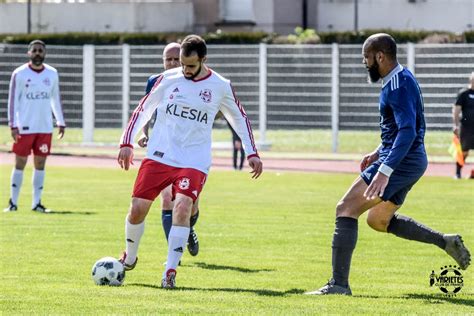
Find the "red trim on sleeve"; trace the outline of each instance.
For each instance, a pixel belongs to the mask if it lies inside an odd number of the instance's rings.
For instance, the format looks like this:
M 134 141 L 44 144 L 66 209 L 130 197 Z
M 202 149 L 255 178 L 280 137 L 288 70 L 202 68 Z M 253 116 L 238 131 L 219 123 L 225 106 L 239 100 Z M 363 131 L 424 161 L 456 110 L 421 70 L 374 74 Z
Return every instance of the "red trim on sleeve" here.
M 241 105 L 235 93 L 235 91 L 231 83 L 230 84 L 231 90 L 233 94 L 234 100 L 234 101 L 239 109 L 240 113 L 241 111 L 242 116 L 245 120 L 247 127 L 248 134 L 251 141 L 252 148 L 255 153 L 257 152 L 257 150 L 254 139 L 253 134 L 252 128 L 251 127 L 250 122 L 247 116 L 245 111 Z
M 258 154 L 259 153 L 254 153 L 256 154 L 252 154 L 247 157 L 247 161 L 248 160 L 253 157 L 255 157 L 260 158 Z
M 11 127 L 11 130 L 18 130 L 18 127 Z
M 14 120 L 15 114 L 14 106 L 15 108 L 15 101 L 16 83 L 16 77 L 17 73 L 15 73 L 13 74 L 12 83 L 12 88 L 10 92 L 10 107 L 9 109 L 10 119 L 9 123 L 12 128 L 13 128 L 15 119 Z
M 134 148 L 133 145 L 129 144 L 120 144 L 120 148 L 127 147 L 128 147 L 133 149 Z
M 153 87 L 148 94 L 145 95 L 141 100 L 138 107 L 135 109 L 130 120 L 128 125 L 126 129 L 124 140 L 123 140 L 125 144 L 131 143 L 131 139 L 133 130 L 136 123 L 138 119 L 139 115 L 140 112 L 143 111 L 143 105 L 145 101 L 153 90 L 157 87 L 163 78 L 163 75 L 160 75 L 156 81 Z

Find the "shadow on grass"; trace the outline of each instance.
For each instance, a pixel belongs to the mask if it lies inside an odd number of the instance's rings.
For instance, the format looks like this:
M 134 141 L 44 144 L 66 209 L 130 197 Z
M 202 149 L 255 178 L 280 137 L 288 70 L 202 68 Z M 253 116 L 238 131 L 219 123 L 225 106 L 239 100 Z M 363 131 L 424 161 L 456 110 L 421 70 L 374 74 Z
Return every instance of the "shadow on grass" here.
M 65 215 L 92 215 L 96 214 L 96 212 L 78 211 L 57 210 L 56 210 L 52 210 L 51 212 L 45 214 Z
M 279 291 L 260 289 L 253 289 L 231 288 L 207 288 L 185 287 L 179 287 L 171 291 L 194 291 L 215 292 L 219 292 L 242 293 L 251 293 L 263 296 L 281 297 L 293 294 L 301 294 L 305 292 L 304 290 L 300 289 L 292 289 L 285 291 Z M 138 283 L 132 283 L 127 286 L 137 286 L 158 289 L 162 289 L 162 287 L 157 285 Z
M 441 301 L 444 301 L 452 304 L 461 305 L 474 306 L 474 298 L 470 299 L 455 297 L 446 296 L 443 294 L 432 295 L 424 294 L 415 294 L 409 293 L 411 294 L 406 294 L 403 298 L 423 300 L 430 304 L 437 303 L 441 303 Z
M 416 294 L 410 293 L 405 295 L 397 296 L 387 296 L 379 295 L 381 296 L 373 295 L 355 295 L 352 297 L 359 298 L 382 299 L 411 299 L 422 300 L 430 304 L 440 304 L 446 302 L 457 305 L 461 305 L 474 306 L 474 298 L 470 299 L 455 297 L 446 296 L 443 294 Z
M 267 272 L 274 271 L 276 270 L 270 269 L 252 269 L 240 267 L 227 266 L 223 265 L 208 264 L 203 262 L 197 262 L 193 265 L 200 268 L 210 270 L 228 270 L 240 272 L 245 273 L 252 273 Z

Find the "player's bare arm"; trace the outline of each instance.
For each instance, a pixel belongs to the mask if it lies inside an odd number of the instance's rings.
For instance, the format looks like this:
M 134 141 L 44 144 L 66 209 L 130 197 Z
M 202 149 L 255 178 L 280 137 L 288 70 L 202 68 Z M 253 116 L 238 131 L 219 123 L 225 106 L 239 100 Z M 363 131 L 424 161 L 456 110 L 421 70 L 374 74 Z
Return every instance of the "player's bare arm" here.
M 120 149 L 117 160 L 122 169 L 127 170 L 125 171 L 129 170 L 130 165 L 133 165 L 133 148 L 132 148 L 128 146 L 124 146 Z
M 249 165 L 252 169 L 251 173 L 253 179 L 256 179 L 262 174 L 263 170 L 263 164 L 259 157 L 255 156 L 254 156 L 249 159 L 248 160 Z

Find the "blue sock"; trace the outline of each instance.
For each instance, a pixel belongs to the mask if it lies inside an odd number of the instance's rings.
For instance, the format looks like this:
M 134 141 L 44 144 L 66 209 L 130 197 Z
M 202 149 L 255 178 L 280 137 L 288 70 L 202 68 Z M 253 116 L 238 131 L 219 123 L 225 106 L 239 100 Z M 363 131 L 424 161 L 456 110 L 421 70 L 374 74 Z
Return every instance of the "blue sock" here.
M 162 210 L 162 224 L 166 239 L 168 240 L 168 239 L 172 224 L 172 210 Z

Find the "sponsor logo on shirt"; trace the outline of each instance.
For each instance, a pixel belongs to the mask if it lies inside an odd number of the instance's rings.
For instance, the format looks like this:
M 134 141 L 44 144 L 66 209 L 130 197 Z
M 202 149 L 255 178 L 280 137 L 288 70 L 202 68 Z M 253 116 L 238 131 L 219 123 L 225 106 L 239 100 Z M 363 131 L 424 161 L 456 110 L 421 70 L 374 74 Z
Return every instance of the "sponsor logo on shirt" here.
M 153 154 L 153 155 L 158 157 L 161 158 L 164 156 L 164 153 L 159 151 L 155 151 Z
M 44 91 L 38 91 L 34 92 L 29 92 L 26 94 L 26 98 L 30 100 L 39 100 L 50 99 L 50 95 L 48 92 Z
M 210 103 L 212 100 L 212 91 L 209 89 L 204 89 L 203 91 L 202 89 L 199 95 L 204 102 L 206 103 Z
M 166 114 L 175 116 L 180 117 L 186 119 L 193 120 L 202 123 L 208 124 L 208 118 L 207 113 L 187 106 L 180 107 L 176 104 L 172 103 L 168 103 L 166 109 Z

